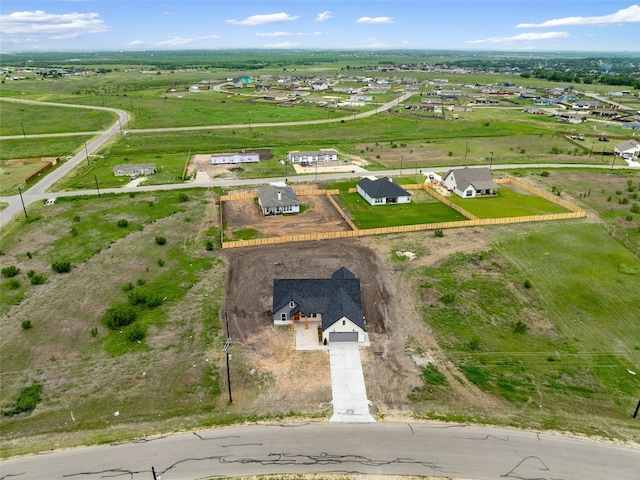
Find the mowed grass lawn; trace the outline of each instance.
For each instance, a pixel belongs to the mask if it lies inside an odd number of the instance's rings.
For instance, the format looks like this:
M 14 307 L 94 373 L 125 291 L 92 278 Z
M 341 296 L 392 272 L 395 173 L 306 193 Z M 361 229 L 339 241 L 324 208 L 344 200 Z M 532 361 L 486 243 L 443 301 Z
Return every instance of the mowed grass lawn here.
M 414 225 L 465 220 L 464 216 L 453 209 L 436 200 L 425 192 L 418 190 L 411 190 L 413 200 L 407 204 L 395 204 L 372 206 L 357 193 L 343 193 L 337 196 L 352 216 L 352 220 L 358 228 L 363 229 L 408 225 Z
M 502 184 L 498 195 L 494 196 L 472 198 L 466 199 L 453 194 L 448 199 L 468 212 L 479 218 L 494 218 L 513 217 L 548 214 L 565 213 L 570 211 L 563 207 L 538 196 L 525 192 L 515 190 L 508 185 Z

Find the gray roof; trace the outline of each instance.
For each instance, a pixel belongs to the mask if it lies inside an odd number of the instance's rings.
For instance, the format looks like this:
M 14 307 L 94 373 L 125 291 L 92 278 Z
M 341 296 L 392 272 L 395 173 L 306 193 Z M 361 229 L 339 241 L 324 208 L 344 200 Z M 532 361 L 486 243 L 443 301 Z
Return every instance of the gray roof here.
M 277 311 L 291 301 L 299 305 L 299 311 L 306 313 L 320 313 L 322 317 L 322 329 L 325 330 L 343 317 L 347 318 L 364 330 L 365 326 L 361 306 L 360 280 L 346 268 L 342 267 L 334 273 L 330 279 L 274 279 L 273 296 L 273 312 Z
M 358 186 L 359 186 L 372 198 L 395 198 L 401 196 L 410 196 L 410 193 L 392 181 L 392 179 L 388 177 L 384 177 L 384 178 L 373 180 L 369 178 L 364 178 L 358 182 Z
M 459 169 L 451 169 L 443 178 L 444 181 L 453 172 L 457 188 L 462 191 L 466 190 L 471 185 L 477 190 L 482 190 L 499 189 L 499 186 L 492 180 L 490 171 L 488 167 L 472 168 L 466 167 Z
M 621 151 L 625 151 L 630 150 L 637 148 L 640 143 L 636 140 L 630 139 L 632 140 L 627 140 L 615 145 L 615 148 Z
M 289 187 L 271 185 L 258 188 L 258 195 L 260 203 L 263 207 L 269 207 L 292 206 L 300 205 L 300 202 L 293 190 Z

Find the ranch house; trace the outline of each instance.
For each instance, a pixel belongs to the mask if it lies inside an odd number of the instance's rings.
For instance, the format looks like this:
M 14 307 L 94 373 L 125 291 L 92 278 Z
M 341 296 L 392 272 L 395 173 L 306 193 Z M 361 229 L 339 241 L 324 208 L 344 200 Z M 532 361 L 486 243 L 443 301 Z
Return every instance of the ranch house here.
M 288 161 L 293 164 L 295 163 L 306 164 L 312 164 L 316 162 L 334 161 L 338 161 L 338 152 L 333 149 L 324 149 L 317 151 L 293 151 L 288 153 Z
M 300 201 L 294 192 L 290 187 L 279 185 L 270 185 L 258 188 L 258 203 L 262 211 L 264 216 L 297 213 L 300 211 Z
M 460 169 L 452 169 L 444 176 L 442 182 L 444 187 L 463 198 L 470 198 L 487 195 L 495 195 L 500 187 L 492 180 L 489 168 L 485 167 L 473 168 L 465 167 Z
M 370 205 L 379 205 L 405 203 L 411 203 L 411 194 L 394 182 L 391 178 L 387 177 L 379 179 L 365 177 L 357 183 L 357 191 Z
M 113 167 L 113 172 L 115 176 L 121 176 L 144 175 L 155 174 L 157 173 L 156 164 L 154 163 L 147 164 L 129 164 L 117 165 Z
M 211 164 L 214 165 L 228 164 L 249 163 L 259 162 L 259 153 L 248 153 L 243 152 L 239 153 L 231 153 L 211 154 Z
M 366 322 L 362 313 L 361 300 L 360 280 L 350 271 L 346 267 L 341 267 L 331 275 L 331 279 L 274 279 L 273 290 L 273 305 L 272 309 L 274 325 L 289 325 L 293 327 L 294 323 L 304 320 L 306 328 L 310 323 L 318 323 L 318 328 L 322 331 L 322 343 L 341 342 L 365 342 Z
M 617 144 L 614 147 L 614 155 L 619 156 L 626 159 L 637 160 L 640 156 L 640 143 L 636 140 L 631 139 Z

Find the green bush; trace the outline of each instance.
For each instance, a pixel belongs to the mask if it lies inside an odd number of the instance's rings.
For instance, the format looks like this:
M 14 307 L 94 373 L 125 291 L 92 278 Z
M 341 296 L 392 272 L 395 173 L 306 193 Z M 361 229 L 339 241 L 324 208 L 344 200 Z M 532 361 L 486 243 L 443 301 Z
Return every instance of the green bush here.
M 127 330 L 125 334 L 127 339 L 132 342 L 138 342 L 142 341 L 145 337 L 146 333 L 144 329 L 141 324 L 135 323 L 129 328 Z
M 132 282 L 128 282 L 128 283 L 122 285 L 122 290 L 126 292 L 133 290 L 134 286 L 133 286 Z
M 129 224 L 128 220 L 124 219 L 119 219 L 117 223 L 117 226 L 121 228 L 126 228 Z
M 524 281 L 524 287 L 528 289 L 529 289 L 533 286 L 532 285 L 531 281 L 527 279 L 527 280 Z
M 178 198 L 178 202 L 185 202 L 189 201 L 189 197 L 186 193 L 182 192 L 181 191 L 178 195 L 177 200 Z
M 143 278 L 139 278 L 136 280 L 136 284 L 139 286 L 141 286 L 145 284 L 146 282 L 147 281 Z
M 634 203 L 631 208 L 630 211 L 634 213 L 640 213 L 640 205 L 636 203 Z
M 10 289 L 15 290 L 19 288 L 20 286 L 20 281 L 14 278 L 10 278 L 7 284 Z
M 26 330 L 31 328 L 32 327 L 32 323 L 31 320 L 30 320 L 26 319 L 28 320 L 23 320 L 21 323 L 22 328 Z
M 98 333 L 98 329 L 97 327 L 93 327 L 90 332 L 92 337 L 97 337 Z
M 541 171 L 541 176 L 544 177 L 548 177 L 550 174 L 550 172 L 548 171 L 543 171 L 542 173 Z
M 448 292 L 440 297 L 440 301 L 445 304 L 449 305 L 455 302 L 456 294 L 453 292 Z
M 71 269 L 71 263 L 68 261 L 55 261 L 51 266 L 53 270 L 57 273 L 68 273 Z
M 439 238 L 444 237 L 444 233 L 443 229 L 439 229 L 439 228 L 434 230 L 434 236 Z
M 23 387 L 20 391 L 14 403 L 14 405 L 3 411 L 3 415 L 10 416 L 33 411 L 41 400 L 42 386 L 39 382 L 34 382 L 29 386 Z
M 528 330 L 528 325 L 521 320 L 520 319 L 515 322 L 515 323 L 513 327 L 513 332 L 516 334 L 525 334 Z
M 156 244 L 159 245 L 165 245 L 167 240 L 166 239 L 164 236 L 156 236 L 155 241 Z
M 104 313 L 102 320 L 108 328 L 115 330 L 128 325 L 134 322 L 136 318 L 136 311 L 130 305 L 124 304 L 118 304 L 110 307 Z
M 214 250 L 214 245 L 212 241 L 211 240 L 207 240 L 205 244 L 205 250 L 210 251 Z
M 15 276 L 20 272 L 19 268 L 13 265 L 9 265 L 11 266 L 3 267 L 0 271 L 0 273 L 5 277 L 10 278 Z
M 45 276 L 41 274 L 36 274 L 34 273 L 30 278 L 30 283 L 33 285 L 40 285 L 45 284 L 47 280 Z

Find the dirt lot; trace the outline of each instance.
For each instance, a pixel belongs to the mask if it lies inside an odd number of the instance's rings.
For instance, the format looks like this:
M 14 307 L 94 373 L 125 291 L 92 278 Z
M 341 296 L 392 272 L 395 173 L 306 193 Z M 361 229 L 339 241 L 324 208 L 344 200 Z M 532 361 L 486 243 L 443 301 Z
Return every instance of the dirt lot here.
M 403 416 L 409 412 L 411 390 L 421 385 L 420 367 L 433 362 L 449 377 L 456 392 L 452 399 L 454 403 L 472 403 L 478 408 L 495 406 L 497 401 L 487 398 L 472 385 L 455 380 L 453 367 L 446 364 L 437 344 L 419 315 L 419 308 L 415 293 L 403 282 L 403 264 L 390 268 L 387 260 L 399 241 L 406 242 L 406 237 L 385 237 L 298 243 L 262 247 L 225 250 L 222 255 L 229 261 L 225 295 L 225 310 L 229 316 L 231 335 L 247 354 L 247 363 L 270 379 L 251 406 L 252 410 L 282 410 L 286 412 L 294 408 L 310 411 L 327 409 L 331 395 L 328 356 L 326 352 L 295 352 L 293 333 L 285 328 L 272 327 L 272 278 L 327 278 L 339 267 L 346 266 L 361 279 L 363 311 L 367 321 L 371 347 L 361 349 L 368 395 L 374 405 L 373 409 L 389 415 Z M 412 265 L 433 265 L 457 251 L 468 251 L 480 248 L 486 241 L 480 230 L 457 230 L 430 247 L 430 254 L 413 261 Z M 434 242 L 433 237 L 420 233 L 413 236 L 421 242 Z M 409 351 L 406 346 L 410 341 L 420 345 L 420 354 Z
M 262 236 L 267 237 L 337 231 L 347 231 L 351 229 L 326 197 L 322 195 L 299 195 L 300 203 L 308 208 L 301 214 L 282 216 L 271 216 L 265 217 L 253 199 L 227 201 L 223 203 L 223 219 L 226 226 L 225 233 L 229 239 L 233 239 L 233 230 L 252 228 L 261 232 Z M 311 185 L 305 188 L 322 188 Z

